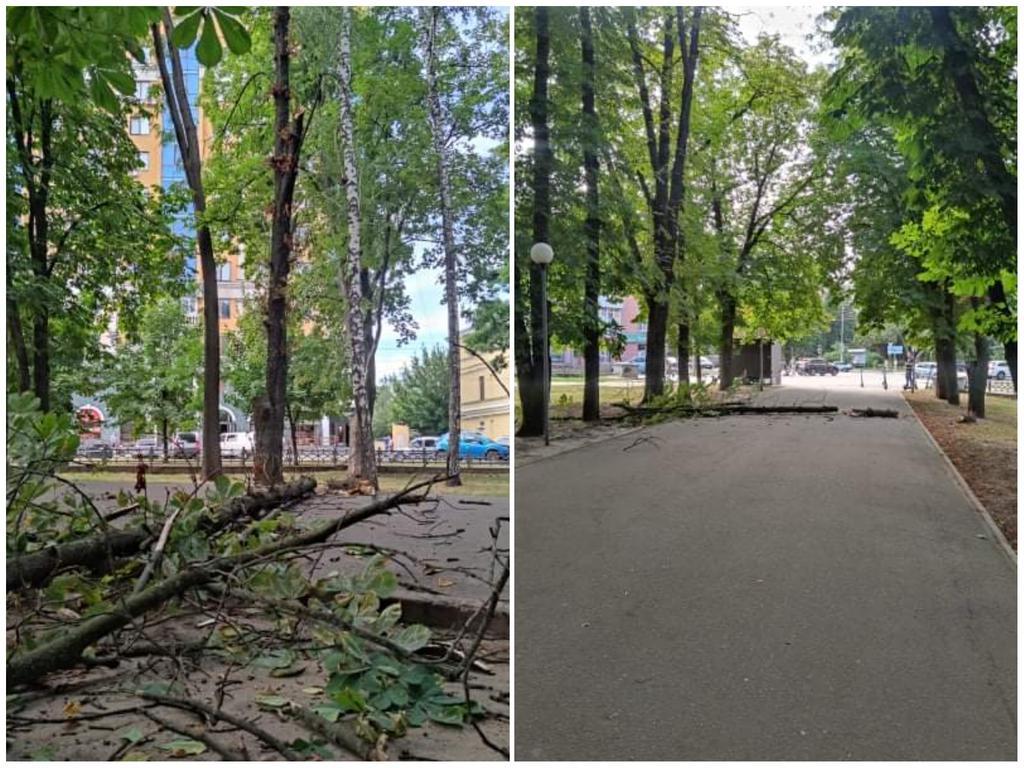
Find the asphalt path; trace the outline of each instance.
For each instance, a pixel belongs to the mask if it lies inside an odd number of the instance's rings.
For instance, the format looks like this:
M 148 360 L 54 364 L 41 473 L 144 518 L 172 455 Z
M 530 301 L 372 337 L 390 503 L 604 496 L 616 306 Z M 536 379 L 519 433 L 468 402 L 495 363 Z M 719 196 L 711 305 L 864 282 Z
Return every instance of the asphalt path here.
M 858 419 L 847 416 L 740 416 L 664 423 L 517 467 L 515 533 L 515 754 L 518 760 L 1013 760 L 1016 756 L 1016 571 L 897 392 L 870 375 L 861 389 L 856 372 L 826 379 L 790 378 L 763 396 L 764 401 L 899 409 L 899 419 Z

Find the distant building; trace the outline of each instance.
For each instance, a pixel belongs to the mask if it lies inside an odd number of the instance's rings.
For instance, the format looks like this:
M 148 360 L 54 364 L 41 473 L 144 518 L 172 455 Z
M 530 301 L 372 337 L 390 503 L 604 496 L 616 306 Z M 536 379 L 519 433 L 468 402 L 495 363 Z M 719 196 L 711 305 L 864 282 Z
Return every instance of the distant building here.
M 460 353 L 460 406 L 462 430 L 482 432 L 492 439 L 510 436 L 512 427 L 509 409 L 509 394 L 501 385 L 488 365 L 492 368 L 499 357 L 504 357 L 504 366 L 497 374 L 511 392 L 511 361 L 508 351 L 480 353 L 486 364 L 462 347 Z
M 599 355 L 602 373 L 610 372 L 612 362 L 629 361 L 646 350 L 647 324 L 637 319 L 641 311 L 638 298 L 626 295 L 621 301 L 599 297 L 599 316 L 602 322 L 609 325 L 608 340 L 612 341 L 616 331 L 621 334 L 624 341 L 622 354 L 614 355 L 606 348 L 602 347 Z M 584 358 L 581 350 L 565 347 L 552 347 L 552 373 L 582 373 L 584 365 Z

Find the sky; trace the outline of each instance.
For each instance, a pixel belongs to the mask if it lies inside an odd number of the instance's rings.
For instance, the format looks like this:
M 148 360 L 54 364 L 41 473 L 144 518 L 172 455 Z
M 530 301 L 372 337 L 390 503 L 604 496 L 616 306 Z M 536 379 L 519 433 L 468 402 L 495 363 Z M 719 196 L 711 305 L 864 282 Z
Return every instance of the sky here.
M 778 34 L 783 43 L 793 48 L 794 52 L 811 65 L 827 65 L 833 60 L 832 54 L 824 44 L 820 36 L 814 34 L 816 29 L 815 19 L 825 11 L 827 6 L 821 5 L 808 5 L 804 6 L 739 6 L 728 9 L 737 17 L 739 29 L 748 43 L 754 43 L 760 33 Z M 814 41 L 808 38 L 814 35 Z

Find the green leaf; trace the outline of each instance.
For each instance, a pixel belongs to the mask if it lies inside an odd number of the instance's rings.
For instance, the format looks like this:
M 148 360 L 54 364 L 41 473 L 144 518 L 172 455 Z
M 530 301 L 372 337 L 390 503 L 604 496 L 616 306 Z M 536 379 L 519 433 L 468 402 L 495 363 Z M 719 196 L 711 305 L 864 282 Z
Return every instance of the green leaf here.
M 143 737 L 143 733 L 138 727 L 133 726 L 118 734 L 120 738 L 133 744 L 139 742 Z
M 217 20 L 225 42 L 232 53 L 238 55 L 248 53 L 251 47 L 251 39 L 249 33 L 236 17 L 222 9 L 214 7 L 213 12 Z
M 196 7 L 192 12 L 178 20 L 170 36 L 170 40 L 173 45 L 178 48 L 186 48 L 192 45 L 196 38 L 200 23 L 204 15 L 201 8 Z
M 284 697 L 277 695 L 265 694 L 259 694 L 256 698 L 257 705 L 263 708 L 276 709 L 283 708 L 289 704 L 289 700 Z
M 430 630 L 426 627 L 422 625 L 412 625 L 405 628 L 392 638 L 395 643 L 402 647 L 406 651 L 413 652 L 423 647 L 429 642 L 431 635 Z
M 222 57 L 223 53 L 221 44 L 216 32 L 215 25 L 208 20 L 203 26 L 199 42 L 196 48 L 196 57 L 201 64 L 207 67 L 214 67 L 219 63 Z
M 198 755 L 204 753 L 207 749 L 206 745 L 201 742 L 189 739 L 179 739 L 159 745 L 159 749 L 172 752 L 173 756 L 183 756 Z

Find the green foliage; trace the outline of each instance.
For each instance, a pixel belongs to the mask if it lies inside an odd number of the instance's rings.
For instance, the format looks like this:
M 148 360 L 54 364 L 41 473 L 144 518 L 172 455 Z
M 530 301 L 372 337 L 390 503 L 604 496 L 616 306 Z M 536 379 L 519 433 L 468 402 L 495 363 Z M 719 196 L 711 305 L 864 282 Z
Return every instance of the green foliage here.
M 7 395 L 6 479 L 7 535 L 7 553 L 26 551 L 53 541 L 65 532 L 68 524 L 79 530 L 83 519 L 91 516 L 91 511 L 73 496 L 63 497 L 56 475 L 60 468 L 73 459 L 79 443 L 76 425 L 72 415 L 52 412 L 44 413 L 39 410 L 39 400 L 28 393 Z M 72 508 L 69 521 L 64 513 L 67 501 Z
M 248 53 L 252 44 L 249 33 L 237 16 L 238 9 L 211 7 L 176 8 L 177 21 L 170 42 L 178 48 L 188 48 L 194 43 L 198 34 L 199 42 L 196 48 L 197 59 L 203 66 L 210 67 L 216 66 L 221 60 L 223 52 L 221 38 L 232 52 L 237 55 Z
M 431 350 L 424 348 L 394 377 L 387 382 L 392 392 L 392 414 L 395 422 L 407 424 L 414 432 L 430 435 L 437 435 L 448 430 L 449 374 L 447 351 L 438 346 Z
M 130 426 L 137 432 L 162 432 L 166 426 L 168 437 L 181 428 L 195 426 L 201 406 L 202 347 L 201 328 L 188 322 L 180 300 L 169 297 L 151 305 L 143 313 L 137 338 L 128 340 L 115 354 L 103 360 L 104 398 L 117 422 Z

